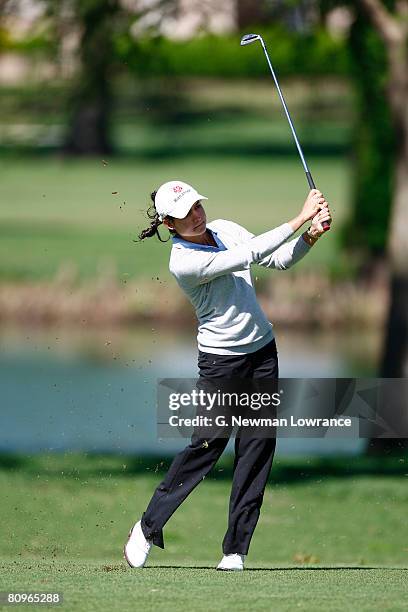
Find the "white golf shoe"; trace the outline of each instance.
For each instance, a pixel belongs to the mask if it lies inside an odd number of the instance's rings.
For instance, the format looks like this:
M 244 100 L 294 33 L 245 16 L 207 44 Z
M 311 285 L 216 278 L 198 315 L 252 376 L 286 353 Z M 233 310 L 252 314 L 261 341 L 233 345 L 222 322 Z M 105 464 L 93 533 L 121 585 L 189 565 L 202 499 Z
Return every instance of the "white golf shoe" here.
M 150 551 L 152 544 L 150 540 L 146 539 L 141 528 L 141 521 L 138 521 L 130 531 L 129 533 L 128 540 L 124 547 L 123 553 L 126 560 L 130 567 L 136 568 L 139 567 L 143 567 Z
M 232 554 L 224 555 L 223 558 L 217 567 L 217 570 L 230 571 L 244 571 L 244 564 L 245 556 L 237 553 Z

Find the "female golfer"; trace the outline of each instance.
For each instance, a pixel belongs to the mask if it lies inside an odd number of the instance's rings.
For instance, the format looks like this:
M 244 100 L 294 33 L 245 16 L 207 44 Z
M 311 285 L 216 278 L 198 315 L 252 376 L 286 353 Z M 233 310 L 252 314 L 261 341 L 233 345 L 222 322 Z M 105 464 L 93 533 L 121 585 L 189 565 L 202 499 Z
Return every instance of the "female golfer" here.
M 300 260 L 324 232 L 322 222 L 331 220 L 328 204 L 320 190 L 311 190 L 298 216 L 256 237 L 237 223 L 220 219 L 207 224 L 205 212 L 201 202 L 207 199 L 183 181 L 169 181 L 152 194 L 152 224 L 138 236 L 143 239 L 156 235 L 161 239 L 158 229 L 162 223 L 171 231 L 173 241 L 169 268 L 195 309 L 198 322 L 198 364 L 200 380 L 215 378 L 278 378 L 278 357 L 272 329 L 257 301 L 251 278 L 250 265 L 255 264 L 284 271 Z M 140 520 L 132 527 L 123 554 L 131 567 L 143 567 L 152 544 L 164 548 L 163 527 L 178 507 L 214 466 L 228 442 L 227 437 L 212 436 L 203 438 L 195 431 L 189 445 L 175 457 L 163 481 L 157 488 Z M 264 491 L 272 463 L 275 447 L 275 438 L 258 438 L 243 436 L 235 439 L 235 454 L 228 526 L 223 542 L 223 557 L 217 570 L 243 570 L 245 557 L 260 514 Z M 302 235 L 288 242 L 289 237 L 311 219 L 311 225 Z

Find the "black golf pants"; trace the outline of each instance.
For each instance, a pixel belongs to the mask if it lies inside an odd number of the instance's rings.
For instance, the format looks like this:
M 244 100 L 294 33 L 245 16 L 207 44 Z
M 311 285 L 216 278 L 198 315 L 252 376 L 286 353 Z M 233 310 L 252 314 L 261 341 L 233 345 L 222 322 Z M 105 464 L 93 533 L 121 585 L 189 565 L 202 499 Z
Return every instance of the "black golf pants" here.
M 265 488 L 272 464 L 276 442 L 275 438 L 255 438 L 238 432 L 235 441 L 235 457 L 233 471 L 232 489 L 230 497 L 228 527 L 223 542 L 223 554 L 239 553 L 247 554 L 252 536 L 259 517 Z M 146 538 L 151 539 L 155 545 L 164 548 L 163 527 L 178 507 L 211 470 L 227 445 L 229 438 L 215 435 L 203 438 L 195 431 L 188 446 L 175 457 L 164 479 L 156 489 L 142 518 L 142 529 Z M 223 377 L 258 378 L 278 379 L 278 360 L 275 339 L 268 344 L 254 353 L 243 355 L 220 355 L 199 352 L 198 361 L 200 380 Z

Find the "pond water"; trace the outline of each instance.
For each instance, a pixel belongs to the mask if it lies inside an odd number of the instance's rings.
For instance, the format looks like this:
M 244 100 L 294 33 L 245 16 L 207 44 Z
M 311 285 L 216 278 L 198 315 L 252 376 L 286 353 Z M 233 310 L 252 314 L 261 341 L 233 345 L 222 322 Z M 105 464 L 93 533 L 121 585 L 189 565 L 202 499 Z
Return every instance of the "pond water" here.
M 25 329 L 0 329 L 0 377 L 1 399 L 0 424 L 0 451 L 32 453 L 43 451 L 79 451 L 166 455 L 182 448 L 188 442 L 181 440 L 159 440 L 156 434 L 156 379 L 171 377 L 196 377 L 197 352 L 193 329 L 174 332 L 167 329 L 142 328 L 93 330 L 85 327 L 81 328 Z M 300 332 L 276 331 L 281 377 L 342 377 L 375 376 L 381 340 L 378 333 L 335 332 L 313 333 L 309 330 Z M 280 439 L 277 451 L 282 454 L 302 454 L 359 453 L 365 448 L 366 440 Z

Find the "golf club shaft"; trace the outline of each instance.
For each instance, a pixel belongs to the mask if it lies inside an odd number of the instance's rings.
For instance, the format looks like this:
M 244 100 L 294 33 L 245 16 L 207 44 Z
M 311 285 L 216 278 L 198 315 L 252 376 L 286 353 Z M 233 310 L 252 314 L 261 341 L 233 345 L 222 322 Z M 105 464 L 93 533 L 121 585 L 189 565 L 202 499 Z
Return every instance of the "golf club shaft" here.
M 316 187 L 306 161 L 300 144 L 288 109 L 283 95 L 281 90 L 271 62 L 264 42 L 262 38 L 259 38 L 266 57 L 270 71 L 274 80 L 279 96 L 292 132 L 295 142 L 298 151 L 300 156 L 301 160 L 306 176 L 308 184 L 310 189 L 315 189 Z M 330 230 L 330 225 L 326 220 L 322 225 L 325 231 Z

